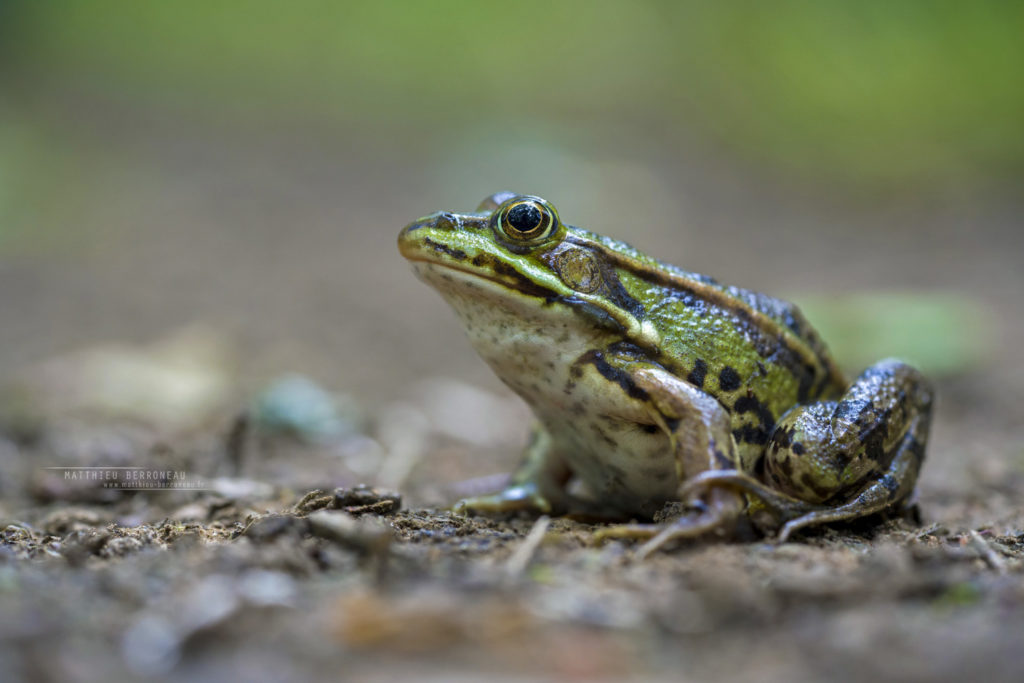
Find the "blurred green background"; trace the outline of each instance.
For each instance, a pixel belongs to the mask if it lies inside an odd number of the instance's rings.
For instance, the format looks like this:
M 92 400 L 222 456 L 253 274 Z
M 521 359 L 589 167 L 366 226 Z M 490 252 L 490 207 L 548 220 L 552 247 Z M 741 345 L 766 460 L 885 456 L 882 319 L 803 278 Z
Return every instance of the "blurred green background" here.
M 962 328 L 979 325 L 977 316 L 1019 304 L 1005 293 L 1019 287 L 1019 181 L 1024 170 L 1024 4 L 999 2 L 469 2 L 153 2 L 117 1 L 7 2 L 0 3 L 0 293 L 6 319 L 0 332 L 0 366 L 9 367 L 99 339 L 148 339 L 196 319 L 225 328 L 267 367 L 303 365 L 370 392 L 400 385 L 404 375 L 461 368 L 468 346 L 451 347 L 455 319 L 407 274 L 392 242 L 403 223 L 435 209 L 472 209 L 485 194 L 505 188 L 547 196 L 569 221 L 634 242 L 664 260 L 770 293 L 840 295 L 853 288 L 900 292 L 900 307 L 926 292 L 926 331 L 909 342 L 910 354 L 973 357 Z M 867 344 L 847 328 L 837 340 L 848 360 Z M 828 327 L 829 304 L 814 317 Z M 402 357 L 387 376 L 379 366 Z
M 1024 60 L 1024 4 L 999 2 L 742 2 L 720 3 L 652 2 L 271 2 L 234 3 L 195 1 L 148 3 L 103 0 L 86 2 L 7 2 L 3 29 L 4 63 L 22 78 L 62 82 L 109 98 L 136 99 L 232 120 L 309 114 L 340 126 L 427 136 L 468 126 L 547 122 L 570 126 L 604 124 L 656 126 L 669 132 L 667 144 L 684 135 L 704 137 L 738 155 L 797 173 L 828 174 L 844 181 L 875 185 L 1019 173 L 1024 159 L 1024 91 L 1019 82 Z

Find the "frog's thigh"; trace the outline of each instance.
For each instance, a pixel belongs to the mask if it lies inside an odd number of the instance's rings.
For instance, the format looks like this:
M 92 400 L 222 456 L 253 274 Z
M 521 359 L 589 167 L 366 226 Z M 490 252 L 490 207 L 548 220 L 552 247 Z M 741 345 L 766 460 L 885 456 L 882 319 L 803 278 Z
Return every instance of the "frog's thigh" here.
M 822 402 L 796 407 L 783 417 L 771 438 L 766 455 L 766 474 L 774 487 L 799 499 L 826 507 L 798 517 L 786 524 L 780 537 L 784 538 L 801 526 L 860 517 L 889 508 L 906 499 L 913 489 L 921 464 L 931 415 L 932 391 L 922 376 L 914 369 L 898 361 L 885 360 L 866 370 L 838 401 Z
M 455 504 L 454 510 L 461 513 L 471 511 L 487 513 L 513 512 L 523 510 L 544 513 L 560 513 L 568 509 L 570 501 L 564 487 L 570 476 L 569 468 L 553 447 L 552 440 L 546 429 L 540 423 L 534 423 L 530 441 L 525 450 L 522 462 L 512 477 L 509 486 L 495 494 L 464 499 Z

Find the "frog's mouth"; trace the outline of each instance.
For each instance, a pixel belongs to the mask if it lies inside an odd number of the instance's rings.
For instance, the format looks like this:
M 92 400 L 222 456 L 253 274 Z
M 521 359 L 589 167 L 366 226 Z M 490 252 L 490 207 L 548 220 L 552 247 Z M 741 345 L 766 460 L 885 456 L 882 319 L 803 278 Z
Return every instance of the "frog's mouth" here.
M 549 303 L 563 299 L 562 295 L 532 281 L 511 268 L 500 274 L 491 270 L 479 269 L 445 260 L 432 259 L 420 253 L 413 256 L 405 256 L 412 264 L 417 276 L 438 289 L 464 289 L 468 285 L 487 283 L 492 293 L 500 293 L 503 298 L 508 298 L 511 292 L 524 296 L 534 297 Z
M 646 347 L 657 348 L 660 343 L 660 335 L 650 321 L 638 319 L 627 314 L 616 315 L 598 302 L 571 291 L 559 292 L 540 284 L 521 273 L 512 266 L 487 253 L 458 260 L 447 259 L 447 249 L 437 250 L 417 244 L 402 247 L 402 254 L 411 262 L 418 277 L 434 288 L 458 310 L 460 303 L 475 299 L 491 301 L 505 309 L 518 309 L 521 314 L 535 314 L 541 308 L 553 314 L 566 308 L 588 320 L 591 325 L 630 336 Z M 499 265 L 475 265 L 481 260 Z

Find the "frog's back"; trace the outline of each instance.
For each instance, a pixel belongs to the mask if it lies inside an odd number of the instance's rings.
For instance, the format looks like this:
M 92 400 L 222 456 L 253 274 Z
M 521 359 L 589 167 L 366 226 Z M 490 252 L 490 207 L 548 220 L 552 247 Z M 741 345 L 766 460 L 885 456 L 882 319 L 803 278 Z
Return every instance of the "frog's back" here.
M 845 380 L 821 340 L 794 304 L 754 291 L 719 284 L 713 279 L 654 259 L 621 242 L 593 234 L 583 234 L 584 238 L 602 244 L 606 262 L 614 268 L 619 282 L 643 310 L 644 317 L 659 331 L 661 342 L 655 359 L 674 374 L 715 397 L 730 413 L 741 466 L 748 471 L 754 471 L 779 418 L 795 405 L 839 395 L 845 389 Z
M 815 366 L 819 391 L 812 391 L 813 397 L 835 393 L 844 389 L 845 381 L 822 340 L 796 305 L 784 300 L 740 287 L 722 285 L 709 276 L 689 271 L 653 258 L 624 242 L 576 229 L 591 240 L 601 243 L 610 255 L 615 255 L 629 262 L 629 266 L 618 271 L 621 278 L 624 272 L 635 274 L 650 288 L 644 297 L 656 308 L 668 308 L 676 319 L 698 318 L 705 324 L 726 319 L 746 336 L 762 356 L 778 355 L 789 350 L 793 361 Z M 671 317 L 660 329 L 683 334 L 688 337 L 689 328 L 671 325 Z
M 842 378 L 836 367 L 827 347 L 796 305 L 790 302 L 758 292 L 730 286 L 722 288 L 729 296 L 747 305 L 751 310 L 773 322 L 780 328 L 787 331 L 797 340 L 807 347 L 810 352 L 821 366 L 835 373 L 836 384 L 843 384 Z

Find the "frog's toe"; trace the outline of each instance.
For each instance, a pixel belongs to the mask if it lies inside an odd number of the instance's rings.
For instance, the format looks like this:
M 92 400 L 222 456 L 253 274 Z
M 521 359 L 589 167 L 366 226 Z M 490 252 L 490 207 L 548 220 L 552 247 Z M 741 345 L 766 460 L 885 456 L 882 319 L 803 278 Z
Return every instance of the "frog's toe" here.
M 879 510 L 859 509 L 854 506 L 844 506 L 839 508 L 814 511 L 791 520 L 784 524 L 779 531 L 777 537 L 777 542 L 781 544 L 787 542 L 793 533 L 804 528 L 834 522 L 847 521 L 868 515 Z
M 699 515 L 680 519 L 670 524 L 631 524 L 610 526 L 594 532 L 594 538 L 600 543 L 613 539 L 641 540 L 646 542 L 637 548 L 635 554 L 636 558 L 641 560 L 671 541 L 700 537 L 722 528 L 722 520 L 705 515 Z
M 630 538 L 647 540 L 635 552 L 636 559 L 642 559 L 671 541 L 703 537 L 712 533 L 733 534 L 736 529 L 736 523 L 743 505 L 743 499 L 734 491 L 718 489 L 707 492 L 706 499 L 693 501 L 696 512 L 682 517 L 668 524 L 634 524 L 609 527 L 598 532 L 595 536 L 598 540 L 605 540 L 609 538 Z
M 814 519 L 806 519 L 807 517 L 811 517 L 811 515 L 805 515 L 804 517 L 798 518 L 784 524 L 777 534 L 777 543 L 786 543 L 794 532 L 813 523 Z
M 622 524 L 618 525 L 613 525 L 602 528 L 594 532 L 593 537 L 598 543 L 603 543 L 609 540 L 616 539 L 639 540 L 646 540 L 655 536 L 665 528 L 663 524 Z
M 807 527 L 821 524 L 833 521 L 840 521 L 851 518 L 848 515 L 836 514 L 826 511 L 816 511 L 791 520 L 783 525 L 779 531 L 777 537 L 777 543 L 786 543 L 794 532 Z
M 659 532 L 638 548 L 635 553 L 637 559 L 642 560 L 666 544 L 678 540 L 690 539 L 704 536 L 712 532 L 723 530 L 722 520 L 708 517 L 703 515 L 696 518 L 679 520 L 662 528 Z
M 469 498 L 458 501 L 453 507 L 454 512 L 463 515 L 474 513 L 495 514 L 525 511 L 543 514 L 550 514 L 552 510 L 552 504 L 533 485 L 513 485 L 498 493 L 494 494 Z

